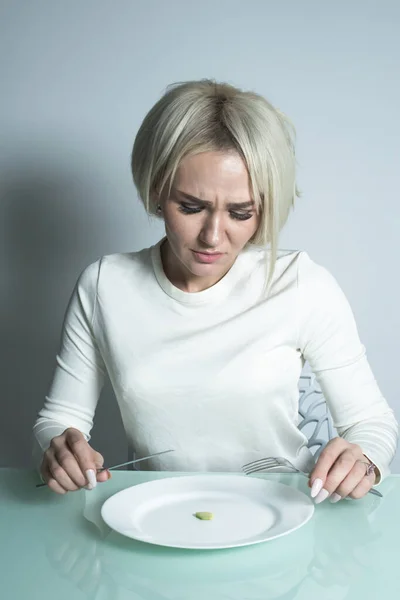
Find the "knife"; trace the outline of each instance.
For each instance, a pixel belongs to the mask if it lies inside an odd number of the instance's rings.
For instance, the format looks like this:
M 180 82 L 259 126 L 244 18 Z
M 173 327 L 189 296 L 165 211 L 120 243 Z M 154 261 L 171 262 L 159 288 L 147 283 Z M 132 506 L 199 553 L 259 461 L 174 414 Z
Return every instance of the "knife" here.
M 112 467 L 104 467 L 97 469 L 97 473 L 100 473 L 106 470 L 112 470 L 125 466 L 143 461 L 166 453 L 172 452 L 175 451 L 171 449 L 169 450 L 163 451 L 151 454 L 151 455 L 142 458 L 136 459 L 119 464 L 111 466 Z M 38 484 L 37 483 L 36 488 L 47 486 L 47 483 L 42 483 Z

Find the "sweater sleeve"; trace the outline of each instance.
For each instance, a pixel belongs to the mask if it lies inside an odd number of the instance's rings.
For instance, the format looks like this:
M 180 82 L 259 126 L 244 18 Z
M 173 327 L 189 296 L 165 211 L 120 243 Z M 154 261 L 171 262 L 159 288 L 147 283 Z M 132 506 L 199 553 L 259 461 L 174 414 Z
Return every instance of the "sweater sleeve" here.
M 323 268 L 311 261 L 307 254 L 303 253 L 299 257 L 298 278 L 299 308 L 299 349 L 315 374 L 328 405 L 336 429 L 339 435 L 351 443 L 357 444 L 362 448 L 363 452 L 379 469 L 381 482 L 389 473 L 389 467 L 397 448 L 398 427 L 394 414 L 383 397 L 369 365 L 364 347 L 360 341 L 353 314 L 348 302 L 334 277 Z
M 34 458 L 36 465 L 40 462 L 44 451 L 49 447 L 52 438 L 62 434 L 68 427 L 73 427 L 81 431 L 89 441 L 95 411 L 99 396 L 104 383 L 106 370 L 94 336 L 93 326 L 96 304 L 97 285 L 101 261 L 97 261 L 85 269 L 79 278 L 71 297 L 64 319 L 60 351 L 56 358 L 56 367 L 51 385 L 43 407 L 40 411 L 33 429 L 34 443 Z

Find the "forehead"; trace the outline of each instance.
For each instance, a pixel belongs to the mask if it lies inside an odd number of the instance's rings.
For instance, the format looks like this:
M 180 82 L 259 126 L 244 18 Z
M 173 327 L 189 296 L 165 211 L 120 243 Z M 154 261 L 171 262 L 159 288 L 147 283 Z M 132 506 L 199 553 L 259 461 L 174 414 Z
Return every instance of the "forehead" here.
M 187 193 L 202 199 L 210 201 L 217 198 L 228 198 L 232 200 L 243 201 L 251 199 L 250 181 L 246 167 L 240 156 L 234 152 L 225 153 L 219 152 L 206 152 L 186 157 L 182 160 L 176 173 L 173 187 Z

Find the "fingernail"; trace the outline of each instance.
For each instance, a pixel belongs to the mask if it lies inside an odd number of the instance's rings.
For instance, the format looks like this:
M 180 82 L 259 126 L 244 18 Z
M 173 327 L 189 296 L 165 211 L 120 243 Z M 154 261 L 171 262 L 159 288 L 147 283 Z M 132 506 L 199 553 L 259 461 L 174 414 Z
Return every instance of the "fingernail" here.
M 317 496 L 321 490 L 323 486 L 323 482 L 321 479 L 317 478 L 313 483 L 312 485 L 311 492 L 311 497 L 313 498 Z
M 314 500 L 315 504 L 318 504 L 322 502 L 329 496 L 329 492 L 325 489 L 322 489 L 315 498 Z
M 340 495 L 335 492 L 331 495 L 330 500 L 331 503 L 335 503 L 341 500 L 343 498 Z
M 85 474 L 88 481 L 88 489 L 92 489 L 96 487 L 97 483 L 96 474 L 94 470 L 90 469 L 88 470 L 87 470 Z

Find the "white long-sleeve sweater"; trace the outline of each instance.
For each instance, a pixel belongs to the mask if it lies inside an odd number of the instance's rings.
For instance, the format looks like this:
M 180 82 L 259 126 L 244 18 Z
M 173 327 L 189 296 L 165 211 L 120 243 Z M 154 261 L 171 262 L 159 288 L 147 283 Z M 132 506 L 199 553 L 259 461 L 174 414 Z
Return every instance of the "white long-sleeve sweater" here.
M 97 402 L 106 374 L 110 377 L 120 409 L 127 437 L 139 456 L 171 448 L 175 451 L 152 460 L 147 468 L 165 470 L 196 471 L 239 471 L 242 465 L 255 459 L 272 455 L 285 456 L 300 467 L 311 468 L 313 460 L 304 434 L 298 430 L 298 379 L 306 360 L 316 375 L 329 406 L 337 432 L 350 442 L 357 443 L 380 470 L 382 479 L 388 474 L 397 443 L 397 423 L 372 374 L 348 303 L 334 278 L 302 252 L 284 252 L 279 255 L 270 291 L 265 296 L 266 251 L 251 246 L 240 254 L 230 271 L 213 287 L 198 293 L 186 293 L 175 287 L 164 274 L 160 253 L 161 243 L 139 252 L 106 256 L 85 269 L 77 283 L 66 314 L 60 351 L 52 385 L 34 428 L 34 433 L 40 453 L 48 447 L 52 438 L 70 427 L 78 428 L 89 440 Z

